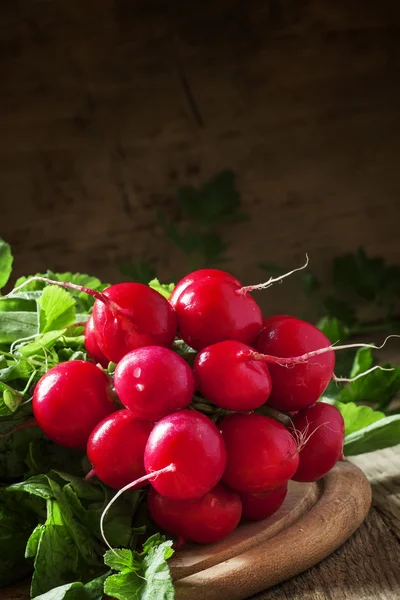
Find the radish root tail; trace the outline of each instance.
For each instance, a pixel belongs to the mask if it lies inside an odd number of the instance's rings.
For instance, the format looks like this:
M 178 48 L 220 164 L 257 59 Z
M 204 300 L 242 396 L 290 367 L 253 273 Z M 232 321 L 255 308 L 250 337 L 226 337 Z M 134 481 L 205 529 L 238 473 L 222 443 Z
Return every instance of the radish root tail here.
M 380 346 L 374 344 L 358 343 L 343 345 L 337 345 L 339 346 L 332 345 L 305 353 L 305 354 L 293 357 L 279 357 L 246 350 L 238 352 L 238 357 L 249 360 L 259 360 L 267 363 L 274 364 L 284 367 L 289 367 L 295 364 L 299 364 L 306 363 L 309 359 L 331 351 L 345 350 L 355 348 L 369 348 L 379 350 L 383 348 L 389 339 L 394 338 L 400 338 L 400 335 L 393 334 L 388 336 Z
M 306 253 L 306 261 L 302 266 L 292 270 L 291 271 L 276 278 L 271 278 L 267 281 L 259 284 L 241 287 L 237 292 L 239 294 L 245 295 L 250 292 L 257 290 L 262 290 L 266 289 L 270 287 L 275 283 L 281 283 L 283 279 L 287 278 L 296 272 L 300 271 L 304 269 L 308 266 L 309 262 L 309 258 Z
M 105 534 L 104 529 L 104 520 L 107 513 L 113 504 L 123 493 L 144 482 L 149 481 L 158 477 L 159 475 L 170 472 L 175 472 L 176 468 L 175 464 L 171 463 L 171 464 L 159 470 L 150 473 L 128 484 L 119 490 L 106 506 L 103 511 L 100 520 L 100 531 L 103 539 L 107 547 L 116 554 L 117 554 L 108 541 Z
M 332 380 L 338 383 L 344 382 L 346 383 L 350 383 L 355 381 L 371 373 L 376 370 L 385 371 L 394 371 L 394 368 L 387 368 L 377 365 L 363 372 L 352 378 L 338 377 L 334 374 L 332 376 Z

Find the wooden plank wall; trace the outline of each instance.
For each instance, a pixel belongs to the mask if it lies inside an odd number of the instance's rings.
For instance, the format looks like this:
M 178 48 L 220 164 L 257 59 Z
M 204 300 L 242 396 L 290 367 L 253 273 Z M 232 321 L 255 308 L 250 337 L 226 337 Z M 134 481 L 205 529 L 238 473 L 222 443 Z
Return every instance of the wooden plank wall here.
M 183 271 L 186 265 L 156 224 L 157 208 L 173 214 L 177 186 L 203 181 L 225 167 L 236 171 L 250 222 L 222 230 L 231 247 L 232 269 L 247 283 L 261 280 L 255 262 L 263 259 L 297 266 L 308 250 L 315 271 L 327 271 L 332 256 L 364 244 L 370 251 L 400 262 L 399 226 L 400 208 L 400 45 L 399 40 L 400 12 L 397 0 L 234 0 L 170 2 L 166 0 L 17 0 L 0 4 L 0 182 L 1 198 L 0 235 L 12 243 L 16 256 L 16 273 L 31 272 L 47 268 L 90 271 L 114 282 L 118 277 L 117 265 L 142 255 L 156 258 L 160 276 L 165 279 Z M 290 310 L 293 306 L 290 283 L 277 287 L 268 297 L 271 310 Z M 189 103 L 189 90 L 196 108 Z

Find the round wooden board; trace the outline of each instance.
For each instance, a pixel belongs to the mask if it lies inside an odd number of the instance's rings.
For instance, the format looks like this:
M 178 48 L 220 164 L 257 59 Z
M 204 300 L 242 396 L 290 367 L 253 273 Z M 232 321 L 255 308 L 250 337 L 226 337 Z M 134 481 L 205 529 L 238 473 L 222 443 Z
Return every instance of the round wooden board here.
M 291 484 L 286 501 L 279 511 L 271 518 L 261 522 L 241 525 L 231 536 L 221 543 L 210 546 L 194 546 L 178 552 L 171 564 L 171 569 L 175 582 L 176 600 L 198 600 L 202 595 L 209 600 L 241 600 L 283 581 L 311 567 L 329 555 L 354 533 L 366 517 L 371 503 L 371 490 L 367 479 L 360 469 L 347 462 L 340 462 L 323 480 L 314 484 Z
M 371 502 L 371 491 L 369 483 L 360 469 L 348 462 L 340 462 L 322 481 L 312 484 L 302 484 L 290 482 L 288 494 L 284 504 L 277 513 L 265 521 L 243 524 L 224 541 L 210 546 L 190 545 L 177 552 L 169 564 L 175 582 L 176 600 L 197 600 L 203 596 L 209 600 L 243 600 L 256 593 L 283 581 L 313 566 L 338 548 L 360 525 L 368 513 Z M 7 600 L 27 600 L 29 596 L 29 583 L 22 582 L 3 591 Z

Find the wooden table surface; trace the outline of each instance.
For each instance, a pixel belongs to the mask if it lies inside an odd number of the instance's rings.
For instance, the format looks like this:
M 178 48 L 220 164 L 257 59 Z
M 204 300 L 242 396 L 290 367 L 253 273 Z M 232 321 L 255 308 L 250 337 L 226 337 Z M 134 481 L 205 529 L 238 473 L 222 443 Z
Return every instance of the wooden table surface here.
M 400 446 L 393 448 L 357 456 L 350 460 L 364 470 L 371 483 L 373 492 L 373 505 L 365 522 L 346 543 L 329 557 L 304 573 L 253 597 L 252 600 L 400 600 Z

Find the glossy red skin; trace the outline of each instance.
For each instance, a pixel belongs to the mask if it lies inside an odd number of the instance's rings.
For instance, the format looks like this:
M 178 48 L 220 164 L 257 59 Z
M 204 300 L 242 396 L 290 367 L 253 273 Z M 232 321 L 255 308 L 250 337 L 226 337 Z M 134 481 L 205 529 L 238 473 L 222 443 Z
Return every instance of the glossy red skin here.
M 104 355 L 101 351 L 98 345 L 95 330 L 93 316 L 91 315 L 88 320 L 85 327 L 84 334 L 84 342 L 86 351 L 90 359 L 96 364 L 100 364 L 104 368 L 108 368 L 109 361 Z
M 335 363 L 335 351 L 330 351 L 311 358 L 305 363 L 297 364 L 287 367 L 269 363 L 269 367 L 272 383 L 272 390 L 269 400 L 269 405 L 281 411 L 296 411 L 310 406 L 318 400 L 328 386 L 333 374 Z M 274 320 L 264 325 L 262 330 L 256 341 L 256 348 L 261 353 L 281 357 L 291 357 L 298 356 L 311 351 L 331 346 L 329 339 L 312 324 L 293 317 Z
M 299 459 L 296 444 L 290 433 L 282 424 L 271 418 L 256 414 L 233 414 L 223 418 L 219 425 L 227 450 L 227 466 L 221 481 L 236 491 L 252 493 L 261 492 L 274 488 L 289 480 L 297 470 Z
M 222 341 L 232 339 L 251 345 L 261 330 L 262 316 L 261 310 L 250 294 L 239 294 L 241 284 L 215 278 L 197 280 L 187 287 L 179 297 L 175 306 L 180 336 L 190 347 L 200 350 L 212 344 Z
M 144 460 L 144 452 L 147 441 L 154 424 L 136 418 L 128 410 L 124 409 L 113 413 L 101 421 L 92 432 L 87 443 L 87 455 L 97 477 L 105 484 L 116 489 L 120 489 L 131 482 L 145 475 Z
M 218 406 L 229 410 L 240 411 L 255 410 L 267 401 L 271 392 L 271 380 L 268 367 L 265 363 L 253 360 L 243 360 L 237 356 L 242 351 L 254 351 L 250 346 L 233 340 L 229 340 L 206 347 L 198 354 L 193 365 L 198 389 L 205 398 Z
M 227 537 L 238 526 L 242 511 L 241 501 L 239 495 L 221 485 L 218 485 L 200 499 L 183 501 L 167 498 L 151 488 L 147 497 L 147 504 L 150 516 L 157 525 L 166 531 L 185 540 L 202 544 L 208 544 L 217 542 Z
M 345 429 L 343 417 L 337 408 L 326 403 L 320 402 L 297 413 L 292 419 L 293 427 L 298 431 L 303 432 L 308 440 L 300 452 L 298 469 L 292 477 L 294 481 L 307 482 L 316 481 L 324 476 L 331 470 L 342 455 Z
M 267 491 L 253 494 L 245 493 L 240 494 L 243 509 L 242 514 L 243 518 L 247 520 L 256 521 L 265 519 L 274 514 L 280 508 L 284 501 L 287 494 L 288 485 L 287 482 L 275 488 Z
M 89 362 L 77 360 L 61 363 L 50 369 L 39 381 L 35 388 L 32 403 L 34 416 L 41 429 L 51 440 L 60 445 L 68 447 L 85 449 L 90 434 L 94 427 L 106 416 L 115 411 L 116 407 L 109 395 L 110 379 L 100 368 Z
M 158 346 L 141 347 L 132 351 L 123 357 L 116 367 L 114 377 L 114 385 L 118 396 L 121 401 L 136 417 L 153 421 L 157 421 L 168 414 L 187 407 L 192 400 L 195 388 L 193 371 L 184 359 L 175 352 L 166 348 Z
M 233 282 L 241 287 L 240 282 L 232 275 L 224 271 L 216 269 L 201 269 L 193 272 L 187 275 L 178 282 L 173 291 L 168 301 L 175 307 L 178 299 L 185 289 L 194 282 L 202 279 L 211 278 L 215 278 L 229 281 Z
M 111 299 L 121 308 L 128 312 L 127 316 L 120 313 L 113 314 L 107 306 L 99 300 L 94 301 L 93 316 L 98 345 L 101 351 L 110 361 L 118 363 L 124 355 L 132 350 L 143 346 L 158 345 L 167 347 L 171 346 L 175 338 L 177 325 L 174 310 L 168 301 L 160 294 L 148 286 L 138 283 L 120 283 L 107 288 L 103 293 Z
M 176 471 L 161 474 L 151 481 L 154 488 L 160 493 L 168 497 L 182 500 L 195 499 L 204 495 L 212 489 L 220 480 L 224 472 L 226 464 L 226 449 L 221 435 L 214 423 L 208 417 L 197 411 L 185 409 L 166 416 L 156 424 L 150 435 L 146 446 L 144 459 L 146 472 L 149 473 L 166 467 L 171 464 L 176 465 Z

